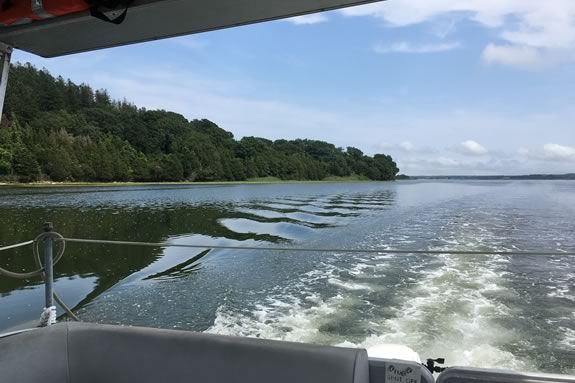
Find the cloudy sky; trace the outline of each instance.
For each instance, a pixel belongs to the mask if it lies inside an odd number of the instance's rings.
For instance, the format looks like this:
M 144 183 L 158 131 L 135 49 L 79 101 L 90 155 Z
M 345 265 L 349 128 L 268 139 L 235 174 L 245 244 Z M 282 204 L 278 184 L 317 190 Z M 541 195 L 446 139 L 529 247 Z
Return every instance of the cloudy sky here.
M 385 2 L 325 13 L 54 59 L 42 59 L 17 51 L 15 61 L 30 62 L 76 82 L 86 82 L 96 88 L 107 88 L 115 99 L 125 98 L 139 106 L 177 111 L 189 118 L 209 118 L 238 137 L 255 135 L 270 138 L 310 138 L 330 141 L 339 146 L 355 146 L 367 153 L 389 153 L 396 159 L 403 173 L 414 175 L 452 174 L 507 174 L 575 172 L 575 0 L 390 0 Z

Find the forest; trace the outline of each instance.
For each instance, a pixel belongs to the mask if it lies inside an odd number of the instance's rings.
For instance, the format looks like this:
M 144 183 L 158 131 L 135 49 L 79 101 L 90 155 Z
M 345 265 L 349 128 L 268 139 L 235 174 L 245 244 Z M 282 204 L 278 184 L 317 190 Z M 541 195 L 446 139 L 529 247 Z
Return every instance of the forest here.
M 125 181 L 153 182 L 172 181 L 238 181 L 266 177 L 274 177 L 284 180 L 322 180 L 328 177 L 344 177 L 353 176 L 373 180 L 393 180 L 399 170 L 391 157 L 385 154 L 365 155 L 360 149 L 352 147 L 342 148 L 323 141 L 303 139 L 274 141 L 257 137 L 246 137 L 236 140 L 232 133 L 205 119 L 188 120 L 182 115 L 168 111 L 140 108 L 125 100 L 113 100 L 105 89 L 95 90 L 86 84 L 76 84 L 61 77 L 54 77 L 45 69 L 40 70 L 29 64 L 11 65 L 3 117 L 0 126 L 0 181 L 7 182 L 63 181 L 102 182 Z

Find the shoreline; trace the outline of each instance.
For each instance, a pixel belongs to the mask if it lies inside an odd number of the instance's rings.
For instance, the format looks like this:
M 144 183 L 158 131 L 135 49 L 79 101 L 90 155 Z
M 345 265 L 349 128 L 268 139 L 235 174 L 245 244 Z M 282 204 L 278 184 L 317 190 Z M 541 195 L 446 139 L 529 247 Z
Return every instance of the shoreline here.
M 49 181 L 28 183 L 12 183 L 0 182 L 0 188 L 54 188 L 77 187 L 119 187 L 142 186 L 183 186 L 206 185 L 254 185 L 277 184 L 312 184 L 335 183 L 350 183 L 359 182 L 363 183 L 374 182 L 390 182 L 388 181 L 376 181 L 367 179 L 347 178 L 339 179 L 309 180 L 292 180 L 270 179 L 259 179 L 240 181 L 190 181 L 168 182 L 53 182 Z

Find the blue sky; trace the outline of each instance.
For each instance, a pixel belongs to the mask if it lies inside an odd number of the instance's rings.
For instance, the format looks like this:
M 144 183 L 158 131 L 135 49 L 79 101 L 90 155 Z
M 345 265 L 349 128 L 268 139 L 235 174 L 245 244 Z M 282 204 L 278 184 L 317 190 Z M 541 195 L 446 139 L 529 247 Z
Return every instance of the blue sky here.
M 506 174 L 575 172 L 575 2 L 571 0 L 391 0 L 387 2 L 260 24 L 52 59 L 43 59 L 21 52 L 14 54 L 14 61 L 27 61 L 77 82 L 86 82 L 96 88 L 107 88 L 114 98 L 124 98 L 146 108 L 173 110 L 190 118 L 209 118 L 238 137 L 254 135 L 269 138 L 312 138 L 332 142 L 339 146 L 355 146 L 370 154 L 381 152 L 391 154 L 406 174 Z

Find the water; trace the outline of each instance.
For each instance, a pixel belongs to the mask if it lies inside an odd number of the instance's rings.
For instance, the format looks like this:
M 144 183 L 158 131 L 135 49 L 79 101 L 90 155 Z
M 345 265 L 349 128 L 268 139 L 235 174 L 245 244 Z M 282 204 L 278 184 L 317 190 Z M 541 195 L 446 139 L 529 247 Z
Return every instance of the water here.
M 465 365 L 575 374 L 575 257 L 512 256 L 413 255 L 244 251 L 173 248 L 148 248 L 68 244 L 66 255 L 56 268 L 56 289 L 86 321 L 183 329 L 316 343 L 367 347 L 383 342 L 408 344 L 423 357 L 446 357 L 448 365 Z M 392 183 L 200 186 L 48 189 L 0 189 L 0 245 L 28 240 L 37 235 L 43 221 L 54 221 L 58 231 L 68 237 L 220 245 L 325 247 L 346 249 L 379 247 L 440 250 L 575 250 L 575 183 L 567 181 L 409 181 Z M 27 325 L 38 318 L 44 295 L 39 281 L 16 281 L 0 277 L 0 330 Z M 16 271 L 33 267 L 30 248 L 0 253 L 0 264 Z

